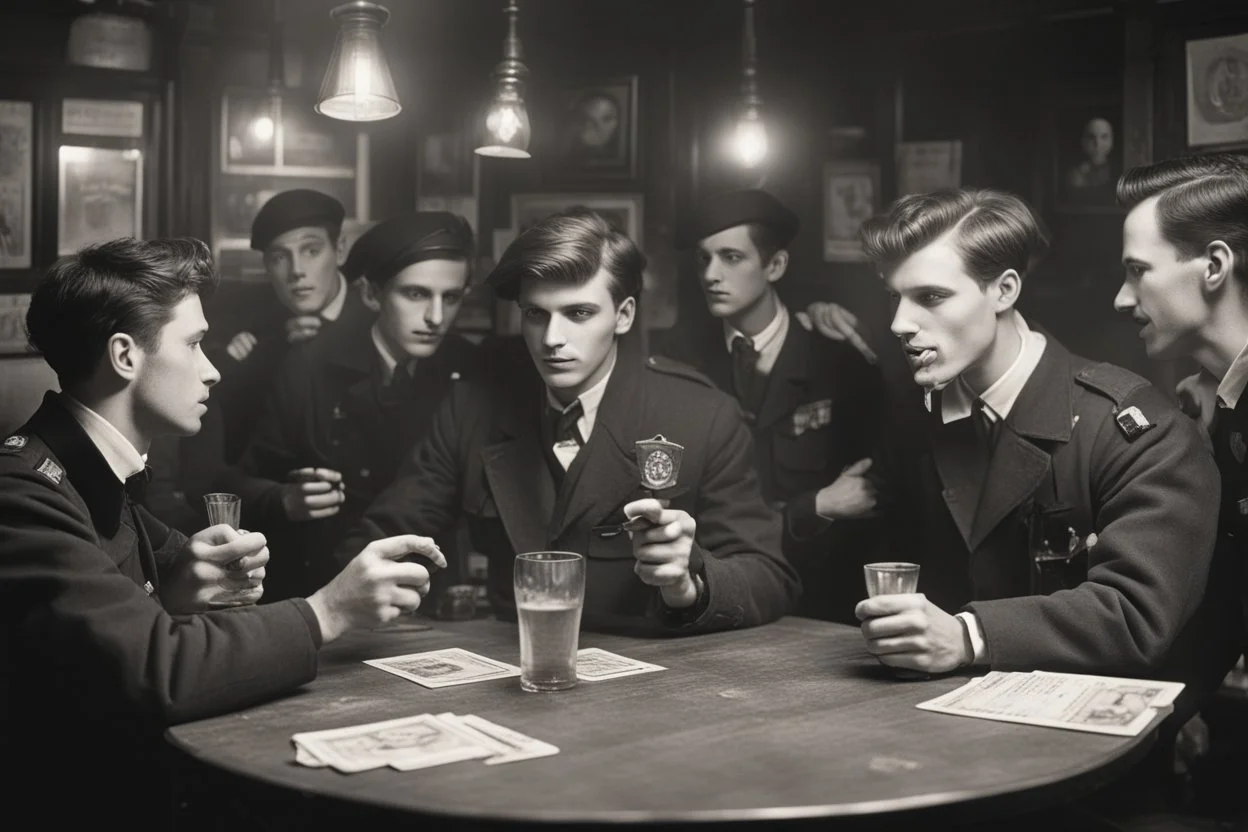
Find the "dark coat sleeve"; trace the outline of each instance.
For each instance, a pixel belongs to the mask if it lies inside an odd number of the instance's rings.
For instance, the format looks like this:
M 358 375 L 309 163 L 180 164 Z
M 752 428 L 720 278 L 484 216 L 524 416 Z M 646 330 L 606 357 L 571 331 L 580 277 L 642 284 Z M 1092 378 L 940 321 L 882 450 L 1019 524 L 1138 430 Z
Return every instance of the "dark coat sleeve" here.
M 1087 580 L 1075 588 L 1047 595 L 972 602 L 968 607 L 980 618 L 990 667 L 1001 670 L 1045 669 L 1140 675 L 1158 670 L 1181 630 L 1197 610 L 1206 589 L 1215 541 L 1219 483 L 1216 467 L 1195 426 L 1152 387 L 1144 387 L 1127 397 L 1122 406 L 1137 405 L 1156 426 L 1129 442 L 1109 414 L 1100 422 L 1091 445 L 1089 464 L 1097 540 L 1089 553 Z
M 752 441 L 733 400 L 723 396 L 721 405 L 712 413 L 705 427 L 708 457 L 702 480 L 698 484 L 695 539 L 690 566 L 695 572 L 700 566 L 705 577 L 707 594 L 701 614 L 685 627 L 698 632 L 759 625 L 791 613 L 800 592 L 800 582 L 794 570 L 781 553 L 781 519 L 763 500 L 754 466 Z
M 0 458 L 0 615 L 21 680 L 14 685 L 43 685 L 51 693 L 71 691 L 84 715 L 114 716 L 121 714 L 165 724 L 197 719 L 239 708 L 291 689 L 314 678 L 320 637 L 314 614 L 304 601 L 225 610 L 187 616 L 172 616 L 116 568 L 97 543 L 87 511 L 16 457 Z M 172 545 L 168 536 L 156 546 Z

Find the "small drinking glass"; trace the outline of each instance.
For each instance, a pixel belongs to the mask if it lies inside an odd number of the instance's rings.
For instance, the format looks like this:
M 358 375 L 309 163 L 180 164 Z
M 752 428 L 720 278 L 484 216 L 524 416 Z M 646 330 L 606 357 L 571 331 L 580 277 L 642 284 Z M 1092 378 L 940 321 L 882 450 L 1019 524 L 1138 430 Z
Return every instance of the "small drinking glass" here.
M 917 592 L 920 569 L 920 564 L 905 562 L 877 562 L 863 565 L 867 592 L 869 597 L 897 594 L 911 594 Z M 890 667 L 893 676 L 898 679 L 911 680 L 920 680 L 930 678 L 930 673 L 906 668 Z
M 543 551 L 518 554 L 514 562 L 513 582 L 519 627 L 522 689 L 531 692 L 557 691 L 574 687 L 577 683 L 576 664 L 580 621 L 584 602 L 585 560 L 581 555 L 569 552 Z
M 229 493 L 208 493 L 203 496 L 206 507 L 209 525 L 225 524 L 236 530 L 239 529 L 241 518 L 241 499 L 238 495 Z

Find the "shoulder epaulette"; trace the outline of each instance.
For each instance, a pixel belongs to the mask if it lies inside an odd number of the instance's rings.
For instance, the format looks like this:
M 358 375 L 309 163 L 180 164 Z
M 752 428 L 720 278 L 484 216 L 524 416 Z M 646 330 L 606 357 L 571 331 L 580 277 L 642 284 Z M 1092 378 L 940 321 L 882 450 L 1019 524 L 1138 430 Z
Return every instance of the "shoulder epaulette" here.
M 1129 371 L 1111 364 L 1103 363 L 1094 363 L 1084 367 L 1076 373 L 1075 380 L 1083 386 L 1107 397 L 1118 407 L 1134 392 L 1150 384 L 1147 380 Z
M 688 365 L 663 356 L 651 355 L 646 360 L 646 368 L 666 374 L 683 378 L 711 388 L 715 387 L 714 383 L 699 371 Z

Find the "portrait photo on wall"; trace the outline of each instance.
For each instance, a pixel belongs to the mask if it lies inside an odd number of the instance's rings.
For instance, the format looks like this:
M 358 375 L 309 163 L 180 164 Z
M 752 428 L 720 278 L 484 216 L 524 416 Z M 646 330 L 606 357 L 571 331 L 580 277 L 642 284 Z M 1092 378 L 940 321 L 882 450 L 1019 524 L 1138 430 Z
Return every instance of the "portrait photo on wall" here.
M 58 195 L 57 256 L 74 253 L 82 247 L 120 237 L 143 237 L 143 153 L 139 150 L 76 146 L 60 146 L 58 153 Z
M 637 136 L 638 80 L 636 75 L 579 84 L 562 90 L 559 95 L 559 107 L 552 150 L 546 170 L 554 177 L 564 177 L 632 179 L 637 175 Z
M 1248 32 L 1237 35 L 1188 41 L 1186 45 L 1188 114 L 1187 121 L 1187 140 L 1190 147 L 1218 145 L 1229 147 L 1248 145 Z
M 824 170 L 824 203 L 823 220 L 825 261 L 851 262 L 864 260 L 864 256 L 859 232 L 864 221 L 880 210 L 880 166 L 875 162 L 864 160 L 841 160 L 826 163 Z
M 1065 95 L 1057 92 L 1051 100 L 1048 138 L 1042 151 L 1046 183 L 1040 201 L 1044 209 L 1072 213 L 1114 213 L 1118 211 L 1115 195 L 1116 182 L 1123 169 L 1121 125 L 1123 108 L 1121 94 L 1084 92 Z

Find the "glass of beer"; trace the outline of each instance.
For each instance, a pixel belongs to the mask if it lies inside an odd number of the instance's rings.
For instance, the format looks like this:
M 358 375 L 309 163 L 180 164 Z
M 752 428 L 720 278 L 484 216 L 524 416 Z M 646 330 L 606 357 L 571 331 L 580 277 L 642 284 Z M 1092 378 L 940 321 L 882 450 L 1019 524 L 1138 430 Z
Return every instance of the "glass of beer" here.
M 909 594 L 917 592 L 920 569 L 920 565 L 906 562 L 881 562 L 867 564 L 863 567 L 868 597 L 893 594 Z
M 580 622 L 584 599 L 585 561 L 581 555 L 569 552 L 544 551 L 518 554 L 515 559 L 513 583 L 519 624 L 522 690 L 533 692 L 563 690 L 577 685 L 576 660 Z

